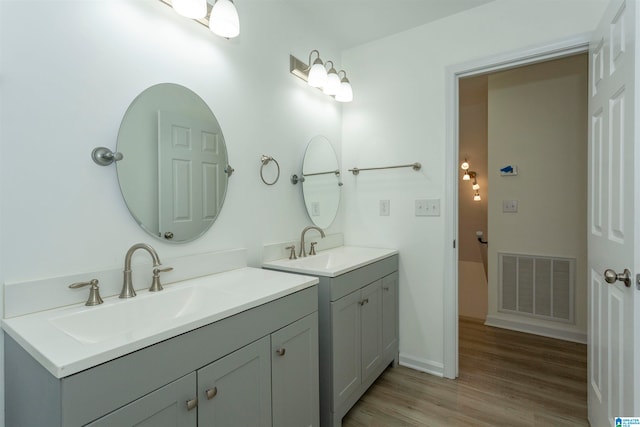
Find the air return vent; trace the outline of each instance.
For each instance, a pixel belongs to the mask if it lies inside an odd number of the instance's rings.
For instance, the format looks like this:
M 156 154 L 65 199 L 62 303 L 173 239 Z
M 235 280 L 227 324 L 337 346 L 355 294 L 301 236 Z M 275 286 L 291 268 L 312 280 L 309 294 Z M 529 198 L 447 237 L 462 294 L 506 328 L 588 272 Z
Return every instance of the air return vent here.
M 499 275 L 500 311 L 505 312 L 564 322 L 574 322 L 574 283 L 575 259 L 547 257 L 516 254 L 498 253 Z

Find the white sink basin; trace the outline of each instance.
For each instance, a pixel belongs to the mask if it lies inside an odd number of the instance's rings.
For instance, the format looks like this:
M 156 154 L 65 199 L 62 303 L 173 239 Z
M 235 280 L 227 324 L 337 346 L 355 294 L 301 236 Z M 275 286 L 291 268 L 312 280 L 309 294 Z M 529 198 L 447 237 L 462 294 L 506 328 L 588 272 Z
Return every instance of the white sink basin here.
M 398 250 L 347 246 L 342 246 L 336 248 L 330 249 L 320 252 L 316 255 L 299 258 L 295 260 L 283 259 L 263 263 L 264 268 L 274 269 L 326 277 L 334 277 L 396 254 Z
M 181 287 L 167 287 L 164 291 L 155 293 L 146 292 L 128 300 L 113 299 L 102 305 L 60 315 L 49 319 L 50 323 L 59 330 L 80 342 L 90 344 L 97 343 L 120 336 L 132 338 L 136 335 L 166 329 L 182 318 L 190 316 L 203 310 L 207 304 L 207 309 L 215 308 L 219 310 L 235 306 L 240 302 L 240 297 L 222 292 L 214 292 L 206 288 L 192 285 Z
M 2 320 L 2 328 L 50 372 L 57 378 L 65 377 L 156 343 L 190 331 L 269 302 L 318 283 L 318 279 L 297 275 L 286 274 L 255 268 L 242 268 L 235 270 L 187 280 L 166 286 L 162 292 L 139 291 L 136 297 L 123 300 L 115 296 L 104 299 L 104 303 L 98 306 L 89 307 L 79 304 Z

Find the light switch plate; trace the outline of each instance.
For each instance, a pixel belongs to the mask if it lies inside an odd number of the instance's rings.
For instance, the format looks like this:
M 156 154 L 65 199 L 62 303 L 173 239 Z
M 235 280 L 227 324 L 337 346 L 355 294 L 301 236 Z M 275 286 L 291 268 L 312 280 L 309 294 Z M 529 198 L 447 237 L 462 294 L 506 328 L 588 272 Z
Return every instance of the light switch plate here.
M 380 200 L 380 208 L 379 215 L 382 216 L 389 216 L 390 214 L 390 201 L 388 200 Z
M 503 200 L 503 213 L 517 213 L 518 211 L 518 201 L 516 200 Z
M 420 199 L 415 201 L 415 216 L 440 216 L 440 199 Z

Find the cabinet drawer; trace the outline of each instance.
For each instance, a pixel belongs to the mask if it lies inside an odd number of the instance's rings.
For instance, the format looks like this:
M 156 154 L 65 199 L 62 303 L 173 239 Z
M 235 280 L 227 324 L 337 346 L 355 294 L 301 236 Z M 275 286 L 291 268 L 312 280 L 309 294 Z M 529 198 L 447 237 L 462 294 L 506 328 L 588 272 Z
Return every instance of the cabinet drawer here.
M 394 255 L 389 257 L 333 278 L 320 277 L 320 287 L 330 287 L 330 301 L 335 301 L 373 282 L 398 270 L 398 255 Z

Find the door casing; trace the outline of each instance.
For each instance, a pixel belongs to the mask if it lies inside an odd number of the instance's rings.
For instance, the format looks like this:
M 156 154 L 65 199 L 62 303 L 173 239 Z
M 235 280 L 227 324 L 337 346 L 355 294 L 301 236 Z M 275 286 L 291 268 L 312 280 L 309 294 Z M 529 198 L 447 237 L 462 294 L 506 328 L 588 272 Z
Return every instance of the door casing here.
M 450 212 L 445 223 L 444 276 L 451 278 L 450 285 L 444 286 L 443 309 L 444 341 L 443 376 L 454 380 L 458 375 L 458 250 L 457 246 L 458 224 L 458 176 L 459 140 L 458 127 L 459 123 L 458 86 L 460 78 L 492 73 L 535 63 L 588 52 L 590 32 L 574 37 L 560 40 L 556 42 L 510 52 L 448 67 L 446 71 L 446 140 L 445 195 L 445 212 Z

